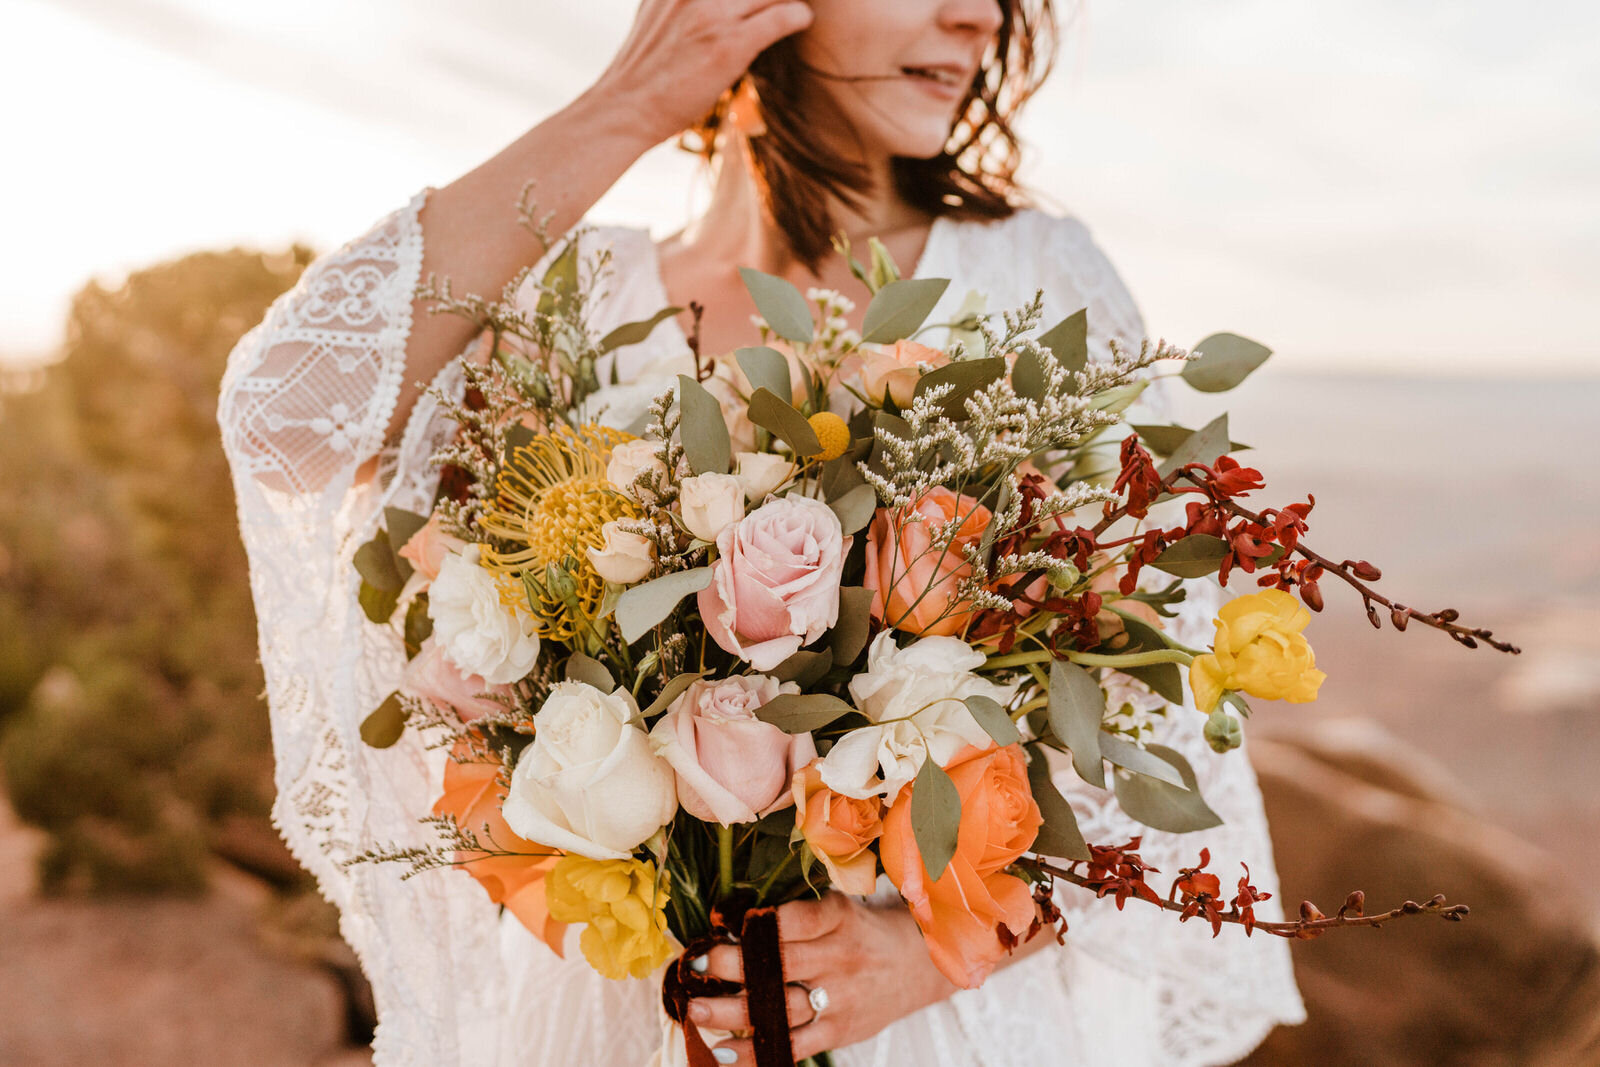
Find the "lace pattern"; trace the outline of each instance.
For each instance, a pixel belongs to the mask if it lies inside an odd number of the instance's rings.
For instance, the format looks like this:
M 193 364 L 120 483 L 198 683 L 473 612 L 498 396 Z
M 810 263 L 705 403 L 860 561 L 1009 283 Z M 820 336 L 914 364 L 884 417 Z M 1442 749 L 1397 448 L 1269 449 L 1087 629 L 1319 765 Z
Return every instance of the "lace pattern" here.
M 403 881 L 394 865 L 342 865 L 354 852 L 377 843 L 424 844 L 426 833 L 414 820 L 439 792 L 445 753 L 424 748 L 412 732 L 393 748 L 372 751 L 359 740 L 359 723 L 394 687 L 405 657 L 397 631 L 369 623 L 356 606 L 352 553 L 373 531 L 386 504 L 425 512 L 438 480 L 426 460 L 451 427 L 429 395 L 420 400 L 397 447 L 382 445 L 404 370 L 404 351 L 423 248 L 418 216 L 425 192 L 348 246 L 317 261 L 233 352 L 217 412 L 233 473 L 257 612 L 277 766 L 274 823 L 341 914 L 341 927 L 372 983 L 379 1013 L 377 1064 L 643 1063 L 659 1041 L 654 983 L 601 980 L 574 952 L 563 961 L 495 907 L 464 872 L 433 872 Z M 1208 928 L 1155 912 L 1111 914 L 1112 904 L 1063 886 L 1060 901 L 1072 924 L 1067 949 L 1044 951 L 838 1055 L 840 1067 L 1010 1065 L 1043 1055 L 1135 1064 L 1214 1064 L 1242 1057 L 1276 1024 L 1304 1018 L 1285 943 L 1272 938 L 1210 937 Z M 1137 343 L 1143 328 L 1127 291 L 1080 223 L 1027 210 L 1000 222 L 942 224 L 917 273 L 953 279 L 933 321 L 954 311 L 970 286 L 987 292 L 991 308 L 1014 306 L 1044 287 L 1047 322 L 1087 305 L 1092 351 L 1103 351 L 1111 336 Z M 1085 787 L 1066 766 L 1056 774 L 1090 840 L 1119 842 L 1142 831 L 1144 857 L 1169 875 L 1208 846 L 1225 885 L 1244 860 L 1261 889 L 1278 890 L 1259 792 L 1243 752 L 1217 757 L 1201 741 L 1197 720 L 1175 709 L 1157 737 L 1188 755 L 1223 826 L 1190 836 L 1155 833 L 1121 818 L 1105 793 Z M 649 314 L 664 303 L 654 249 L 644 230 L 601 228 L 585 239 L 612 247 L 616 274 L 595 311 L 599 330 Z M 676 357 L 682 334 L 665 328 L 617 356 L 640 397 L 649 390 L 649 366 Z M 1189 582 L 1176 636 L 1191 644 L 1206 642 L 1222 590 L 1202 579 Z M 452 397 L 462 386 L 453 364 L 433 384 Z M 1151 415 L 1163 416 L 1159 381 L 1141 398 Z

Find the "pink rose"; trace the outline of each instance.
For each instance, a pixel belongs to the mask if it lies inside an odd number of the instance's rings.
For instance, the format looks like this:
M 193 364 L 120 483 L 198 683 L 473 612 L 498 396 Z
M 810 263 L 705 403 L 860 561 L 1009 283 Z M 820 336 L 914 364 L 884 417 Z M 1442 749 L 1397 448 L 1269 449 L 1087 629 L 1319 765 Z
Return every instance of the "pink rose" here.
M 679 804 L 696 818 L 729 826 L 753 821 L 794 801 L 789 785 L 794 772 L 814 759 L 817 753 L 810 734 L 790 735 L 757 717 L 754 710 L 783 693 L 798 693 L 797 685 L 758 675 L 696 681 L 676 699 L 650 732 L 652 746 L 675 770 Z
M 401 680 L 401 690 L 408 695 L 428 701 L 438 706 L 453 708 L 464 722 L 505 710 L 505 706 L 491 697 L 510 695 L 510 687 L 506 685 L 490 686 L 481 676 L 464 674 L 448 657 L 440 646 L 431 638 L 424 641 L 418 653 L 405 667 Z
M 412 563 L 413 567 L 430 581 L 437 579 L 441 562 L 445 555 L 464 544 L 461 540 L 447 533 L 442 529 L 438 513 L 433 513 L 428 519 L 399 550 L 398 554 Z
M 825 503 L 804 497 L 786 497 L 772 500 L 719 533 L 712 583 L 698 594 L 698 605 L 709 634 L 721 648 L 748 661 L 758 670 L 772 669 L 803 646 L 819 638 L 837 622 L 842 565 L 851 540 L 843 536 L 839 520 Z
M 922 376 L 919 364 L 930 364 L 934 369 L 950 363 L 948 355 L 943 351 L 909 340 L 900 340 L 886 348 L 863 352 L 861 356 L 861 382 L 865 393 L 872 401 L 881 403 L 887 394 L 901 408 L 909 407 L 913 401 L 915 388 Z

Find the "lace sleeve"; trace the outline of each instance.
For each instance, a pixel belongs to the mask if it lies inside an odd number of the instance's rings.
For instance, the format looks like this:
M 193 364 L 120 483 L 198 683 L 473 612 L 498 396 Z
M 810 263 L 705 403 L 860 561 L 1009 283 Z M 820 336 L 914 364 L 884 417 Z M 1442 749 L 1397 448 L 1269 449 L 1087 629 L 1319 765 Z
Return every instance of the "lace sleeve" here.
M 496 908 L 463 871 L 431 872 L 403 881 L 399 864 L 344 866 L 349 857 L 374 844 L 422 845 L 432 840 L 415 820 L 439 793 L 445 752 L 423 748 L 413 730 L 389 750 L 372 750 L 359 739 L 359 723 L 389 693 L 405 659 L 399 634 L 367 621 L 357 607 L 353 550 L 370 537 L 385 504 L 426 512 L 434 488 L 425 459 L 443 426 L 432 398 L 420 400 L 398 449 L 383 449 L 383 437 L 402 380 L 411 306 L 423 256 L 419 212 L 425 193 L 342 249 L 316 261 L 230 354 L 218 408 L 223 444 L 232 468 L 241 534 L 247 550 L 276 760 L 274 824 L 340 914 L 341 933 L 352 944 L 373 987 L 378 1013 L 374 1062 L 383 1065 L 491 1063 L 501 1010 Z M 459 370 L 448 365 L 434 384 L 459 391 Z
M 1270 936 L 1246 938 L 1239 929 L 1227 928 L 1216 939 L 1201 921 L 1178 925 L 1173 915 L 1131 905 L 1118 914 L 1110 900 L 1098 901 L 1078 887 L 1063 886 L 1058 894 L 1072 926 L 1071 936 L 1083 951 L 1147 981 L 1154 994 L 1157 1016 L 1156 1046 L 1161 1062 L 1176 1064 L 1226 1063 L 1246 1055 L 1275 1025 L 1305 1019 L 1286 942 Z M 1245 748 L 1218 755 L 1203 741 L 1203 717 L 1185 685 L 1185 703 L 1154 719 L 1153 741 L 1179 750 L 1194 768 L 1201 793 L 1224 822 L 1211 830 L 1182 834 L 1155 831 L 1124 816 L 1109 792 L 1087 786 L 1066 764 L 1055 777 L 1073 806 L 1087 841 L 1118 844 L 1140 835 L 1142 857 L 1163 873 L 1151 880 L 1163 892 L 1181 867 L 1196 864 L 1202 847 L 1210 850 L 1210 866 L 1229 891 L 1247 863 L 1255 886 L 1274 895 L 1257 910 L 1261 917 L 1281 918 L 1278 880 L 1259 788 Z M 1039 271 L 1047 292 L 1073 292 L 1089 307 L 1091 358 L 1105 358 L 1110 339 L 1135 349 L 1145 336 L 1145 325 L 1126 287 L 1083 225 L 1072 219 L 1057 219 Z M 1229 594 L 1210 577 L 1185 581 L 1186 598 L 1166 625 L 1175 639 L 1191 647 L 1208 648 L 1215 636 L 1212 621 Z M 1129 415 L 1129 421 L 1170 420 L 1169 380 L 1153 379 Z M 1126 676 L 1112 675 L 1111 704 L 1126 699 L 1136 707 L 1161 708 L 1166 703 Z M 1169 576 L 1146 570 L 1140 584 L 1155 587 L 1171 582 Z M 1156 521 L 1179 522 L 1182 513 L 1170 501 Z

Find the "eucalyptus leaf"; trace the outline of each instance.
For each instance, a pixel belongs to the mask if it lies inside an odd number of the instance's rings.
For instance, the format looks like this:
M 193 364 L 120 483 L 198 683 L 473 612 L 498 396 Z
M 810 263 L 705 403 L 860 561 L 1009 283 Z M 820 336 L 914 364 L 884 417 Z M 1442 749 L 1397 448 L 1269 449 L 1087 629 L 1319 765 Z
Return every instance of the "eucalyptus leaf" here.
M 870 485 L 862 484 L 854 487 L 837 500 L 829 500 L 828 504 L 840 521 L 843 533 L 847 536 L 853 534 L 867 526 L 872 519 L 877 509 L 878 499 L 876 490 Z
M 705 676 L 705 671 L 678 674 L 671 679 L 652 702 L 641 714 L 643 718 L 650 718 L 664 711 L 694 682 Z
M 358 548 L 353 559 L 355 568 L 366 584 L 381 592 L 399 594 L 409 574 L 409 564 L 395 555 L 387 530 L 379 529 L 370 540 Z M 403 562 L 408 570 L 403 573 L 400 567 Z
M 389 747 L 396 743 L 403 734 L 406 718 L 406 713 L 400 702 L 398 693 L 391 693 L 377 708 L 364 719 L 359 728 L 360 737 L 370 747 L 381 749 Z
M 948 775 L 932 757 L 924 758 L 922 766 L 912 784 L 910 816 L 915 839 L 930 882 L 935 882 L 942 876 L 957 848 L 962 804 L 958 789 Z
M 1183 705 L 1185 696 L 1185 686 L 1182 673 L 1176 664 L 1168 663 L 1159 663 L 1133 667 L 1118 668 L 1121 672 L 1143 683 L 1155 693 L 1172 704 Z
M 1217 458 L 1229 452 L 1228 415 L 1224 412 L 1206 426 L 1190 435 L 1169 454 L 1168 458 L 1157 471 L 1164 478 L 1188 463 L 1214 464 Z
M 374 623 L 384 624 L 389 621 L 398 604 L 399 590 L 380 590 L 363 579 L 358 592 L 358 602 L 367 618 Z
M 1078 826 L 1075 814 L 1052 780 L 1045 751 L 1037 748 L 1030 756 L 1028 774 L 1031 792 L 1043 818 L 1043 823 L 1031 848 L 1032 852 L 1072 860 L 1090 860 L 1091 854 Z
M 1114 765 L 1133 772 L 1149 776 L 1179 787 L 1184 785 L 1182 777 L 1171 764 L 1121 737 L 1102 731 L 1099 739 L 1102 756 Z
M 800 686 L 802 690 L 810 688 L 826 674 L 833 664 L 833 655 L 831 649 L 825 648 L 820 651 L 811 651 L 801 650 L 791 655 L 767 673 L 781 682 L 793 682 Z
M 1181 374 L 1184 381 L 1198 391 L 1211 393 L 1227 391 L 1238 385 L 1271 356 L 1272 350 L 1254 341 L 1232 333 L 1224 332 L 1209 336 L 1194 347 L 1193 352 L 1203 358 L 1185 362 Z
M 886 344 L 911 336 L 921 327 L 949 285 L 948 279 L 913 279 L 889 281 L 879 289 L 866 310 L 863 322 L 862 342 Z
M 814 324 L 809 306 L 798 289 L 787 280 L 747 267 L 740 267 L 740 275 L 758 310 L 767 323 L 778 336 L 795 343 L 808 343 L 813 340 Z
M 404 640 L 409 657 L 414 657 L 420 650 L 420 646 L 432 635 L 433 623 L 428 611 L 429 599 L 426 591 L 416 595 L 409 604 L 404 623 Z
M 1157 569 L 1181 578 L 1196 578 L 1217 572 L 1222 561 L 1229 553 L 1229 543 L 1210 534 L 1191 534 L 1168 546 L 1149 564 Z
M 647 319 L 622 324 L 607 333 L 599 342 L 599 352 L 605 353 L 621 347 L 644 342 L 661 322 L 681 312 L 683 308 L 670 306 L 662 309 Z
M 819 479 L 819 483 L 824 499 L 829 500 L 841 499 L 852 489 L 867 484 L 855 460 L 849 453 L 823 464 Z
M 822 453 L 822 447 L 815 432 L 802 414 L 788 402 L 766 388 L 756 389 L 749 406 L 749 417 L 753 423 L 769 431 L 789 445 L 797 458 L 805 458 Z
M 1038 343 L 1052 352 L 1058 362 L 1069 371 L 1082 371 L 1087 364 L 1088 357 L 1087 334 L 1087 309 L 1081 309 L 1038 337 Z
M 964 703 L 974 718 L 997 744 L 1004 746 L 1015 744 L 1021 741 L 1020 733 L 1004 707 L 1000 703 L 989 697 L 981 695 L 974 695 L 964 698 Z
M 696 474 L 726 474 L 729 470 L 732 457 L 731 441 L 720 403 L 691 376 L 679 375 L 679 400 L 683 415 L 679 427 L 686 458 Z
M 840 698 L 825 694 L 781 694 L 755 710 L 756 717 L 790 734 L 802 734 L 819 729 L 856 710 Z
M 513 454 L 519 449 L 524 447 L 531 443 L 536 435 L 532 428 L 520 422 L 515 422 L 506 427 L 504 438 L 504 447 L 502 453 L 502 466 L 509 465 Z
M 575 652 L 568 658 L 563 671 L 567 680 L 581 682 L 607 694 L 611 693 L 616 687 L 616 683 L 608 669 L 600 662 L 580 652 Z
M 618 600 L 615 615 L 619 629 L 625 641 L 631 645 L 673 612 L 685 597 L 697 593 L 710 585 L 712 578 L 711 567 L 701 567 L 667 575 L 628 589 Z
M 789 363 L 782 353 L 768 346 L 755 346 L 738 349 L 735 354 L 737 362 L 751 386 L 752 390 L 764 388 L 780 397 L 792 396 L 792 383 Z
M 955 387 L 941 400 L 941 410 L 948 419 L 966 419 L 965 400 L 1005 375 L 1006 369 L 1005 361 L 999 357 L 953 362 L 934 370 L 920 378 L 915 388 L 914 397 L 920 397 L 939 385 L 951 385 Z
M 1012 386 L 1017 395 L 1024 399 L 1040 400 L 1044 397 L 1047 387 L 1047 380 L 1042 362 L 1038 354 L 1030 349 L 1020 353 L 1013 366 L 1012 373 Z
M 835 663 L 844 666 L 853 664 L 867 644 L 871 628 L 871 608 L 874 598 L 874 591 L 858 586 L 848 586 L 840 589 L 838 620 L 830 635 L 830 643 Z
M 537 305 L 537 312 L 542 315 L 551 315 L 556 312 L 558 304 L 576 292 L 578 276 L 578 241 L 575 237 L 568 240 L 547 269 L 542 279 L 542 290 Z
M 1083 780 L 1100 788 L 1105 788 L 1105 777 L 1099 745 L 1100 727 L 1105 712 L 1105 696 L 1097 681 L 1081 667 L 1068 661 L 1054 660 L 1050 674 L 1048 714 L 1051 730 L 1070 750 L 1075 769 Z
M 397 563 L 404 564 L 402 572 L 405 577 L 410 577 L 410 563 L 397 554 L 427 522 L 427 517 L 405 509 L 390 507 L 385 507 L 384 512 L 388 541 L 396 554 Z
M 1153 451 L 1162 456 L 1170 456 L 1194 431 L 1188 428 L 1176 425 L 1133 424 L 1132 428 Z M 1250 445 L 1236 441 L 1230 441 L 1228 448 L 1230 454 L 1251 449 Z
M 1205 803 L 1198 790 L 1194 771 L 1182 755 L 1169 747 L 1151 744 L 1145 750 L 1164 760 L 1177 770 L 1185 784 L 1183 788 L 1139 774 L 1115 775 L 1114 789 L 1120 806 L 1127 815 L 1152 828 L 1175 833 L 1191 832 L 1220 825 L 1223 820 Z

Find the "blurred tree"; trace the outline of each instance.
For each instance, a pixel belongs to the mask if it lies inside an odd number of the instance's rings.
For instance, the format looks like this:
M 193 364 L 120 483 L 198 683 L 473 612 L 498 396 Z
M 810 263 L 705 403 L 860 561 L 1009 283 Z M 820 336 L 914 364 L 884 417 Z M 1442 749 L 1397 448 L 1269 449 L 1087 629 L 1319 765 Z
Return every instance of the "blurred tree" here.
M 36 394 L 6 399 L 0 413 L 0 497 L 14 504 L 0 513 L 0 768 L 17 814 L 51 833 L 38 873 L 45 890 L 133 891 L 198 889 L 203 883 L 204 856 L 222 827 L 243 818 L 264 825 L 271 794 L 271 754 L 245 560 L 236 529 L 233 497 L 214 419 L 218 386 L 228 352 L 277 295 L 293 284 L 313 255 L 298 246 L 277 256 L 239 250 L 195 254 L 133 274 L 117 288 L 91 283 L 73 301 L 64 355 Z

